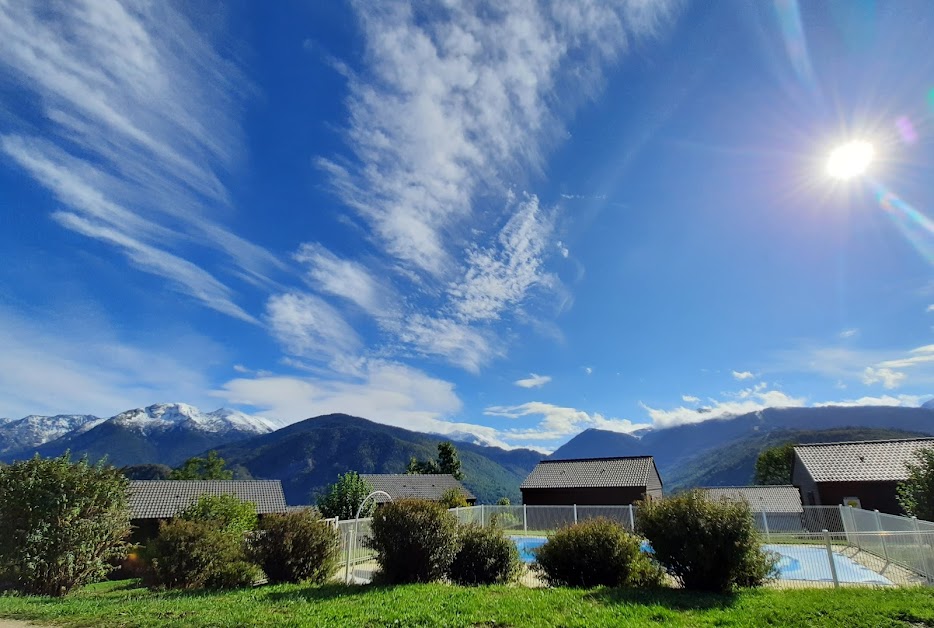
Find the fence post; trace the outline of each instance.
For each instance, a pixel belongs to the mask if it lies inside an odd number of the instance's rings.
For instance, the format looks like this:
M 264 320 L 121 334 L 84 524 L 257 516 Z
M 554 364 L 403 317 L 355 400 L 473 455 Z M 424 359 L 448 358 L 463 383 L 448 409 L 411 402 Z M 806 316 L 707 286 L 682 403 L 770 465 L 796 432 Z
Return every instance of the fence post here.
M 630 531 L 633 532 L 635 531 L 634 520 L 633 507 L 632 503 L 628 505 L 629 513 Z
M 345 583 L 350 584 L 351 580 L 351 559 L 353 548 L 355 541 L 355 536 L 353 528 L 348 527 L 345 557 L 345 577 L 344 579 Z
M 885 534 L 883 530 L 881 520 L 880 510 L 876 509 L 874 510 L 876 523 L 879 534 L 880 540 L 882 545 L 883 555 L 886 565 L 887 566 L 889 562 L 885 538 Z
M 835 588 L 839 588 L 839 582 L 834 559 L 830 534 L 828 530 L 824 528 L 823 532 L 827 554 L 830 566 L 833 583 Z
M 917 542 L 917 551 L 921 554 L 922 562 L 922 567 L 926 581 L 930 584 L 934 579 L 934 575 L 929 566 L 927 550 L 923 546 L 923 542 L 918 521 L 917 516 L 912 516 L 911 518 Z
M 573 504 L 573 516 L 574 524 L 577 524 L 578 520 L 577 504 Z
M 484 515 L 484 505 L 480 503 L 480 527 L 485 527 L 486 523 Z
M 767 519 L 767 514 L 765 510 L 761 511 L 763 522 L 763 526 L 767 543 L 771 543 L 770 535 L 770 531 Z
M 527 519 L 527 505 L 523 503 L 523 528 L 524 532 L 528 532 Z

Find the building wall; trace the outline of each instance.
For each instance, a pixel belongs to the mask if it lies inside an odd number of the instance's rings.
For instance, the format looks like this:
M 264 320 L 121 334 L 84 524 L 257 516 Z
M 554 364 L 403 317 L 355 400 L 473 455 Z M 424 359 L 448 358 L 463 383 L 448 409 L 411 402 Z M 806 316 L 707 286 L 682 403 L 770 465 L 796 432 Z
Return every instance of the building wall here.
M 811 476 L 796 454 L 795 455 L 793 464 L 792 481 L 793 485 L 799 488 L 801 495 L 802 504 L 806 506 L 822 505 L 821 495 L 816 484 Z
M 859 498 L 861 508 L 869 510 L 877 509 L 881 512 L 890 514 L 903 515 L 904 513 L 897 501 L 896 494 L 898 481 L 880 481 L 878 482 L 825 482 L 817 485 L 820 496 L 820 500 L 823 505 L 836 505 L 843 504 L 846 498 L 855 497 Z
M 653 462 L 650 467 L 647 479 L 647 484 L 646 491 L 649 496 L 654 499 L 661 499 L 663 495 L 663 488 L 661 479 Z
M 646 494 L 646 487 L 606 487 L 602 488 L 579 488 L 521 489 L 523 498 L 523 504 L 530 505 L 628 505 L 644 498 Z

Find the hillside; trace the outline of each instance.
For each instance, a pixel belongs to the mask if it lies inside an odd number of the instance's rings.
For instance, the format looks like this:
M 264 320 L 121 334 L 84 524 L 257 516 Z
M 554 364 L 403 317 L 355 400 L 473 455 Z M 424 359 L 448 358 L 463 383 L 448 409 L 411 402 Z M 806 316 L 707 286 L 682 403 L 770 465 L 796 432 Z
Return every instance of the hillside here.
M 211 412 L 203 412 L 192 406 L 176 403 L 155 405 L 125 411 L 106 420 L 93 417 L 75 422 L 79 425 L 70 431 L 51 429 L 63 423 L 60 417 L 28 417 L 18 422 L 5 425 L 8 429 L 22 425 L 10 439 L 17 437 L 24 442 L 26 435 L 41 433 L 43 438 L 33 436 L 26 446 L 11 448 L 0 454 L 0 460 L 8 461 L 30 457 L 36 453 L 46 457 L 55 457 L 69 450 L 74 457 L 87 456 L 92 460 L 105 459 L 118 466 L 148 463 L 166 464 L 176 466 L 188 458 L 211 448 L 271 431 L 277 426 L 263 418 L 246 415 L 235 410 L 221 409 Z M 42 426 L 42 431 L 37 431 L 37 425 Z
M 282 479 L 287 499 L 292 504 L 309 503 L 315 493 L 336 480 L 339 474 L 352 470 L 362 473 L 403 473 L 412 455 L 421 459 L 434 458 L 437 453 L 437 445 L 444 438 L 376 423 L 365 419 L 339 414 L 333 414 L 301 421 L 271 433 L 217 448 L 221 456 L 231 464 L 244 466 L 255 478 Z M 510 451 L 462 442 L 456 442 L 465 476 L 464 484 L 483 502 L 492 503 L 504 495 L 517 503 L 520 498 L 518 486 L 542 457 L 541 453 L 522 449 Z
M 853 429 L 894 430 L 926 435 L 934 434 L 934 409 L 928 408 L 858 406 L 853 407 L 771 408 L 729 419 L 720 419 L 642 432 L 639 437 L 601 430 L 586 430 L 552 453 L 551 458 L 558 459 L 632 455 L 653 455 L 666 487 L 694 485 L 698 482 L 723 485 L 727 477 L 732 482 L 751 476 L 747 453 L 746 463 L 724 457 L 727 444 L 740 443 L 748 439 L 750 443 L 769 442 L 770 433 Z
M 755 462 L 760 452 L 768 447 L 789 443 L 833 442 L 906 438 L 931 435 L 924 433 L 899 430 L 867 428 L 835 428 L 827 430 L 779 430 L 738 439 L 721 447 L 711 449 L 671 468 L 663 478 L 666 492 L 670 492 L 697 486 L 738 486 L 751 484 L 754 476 Z

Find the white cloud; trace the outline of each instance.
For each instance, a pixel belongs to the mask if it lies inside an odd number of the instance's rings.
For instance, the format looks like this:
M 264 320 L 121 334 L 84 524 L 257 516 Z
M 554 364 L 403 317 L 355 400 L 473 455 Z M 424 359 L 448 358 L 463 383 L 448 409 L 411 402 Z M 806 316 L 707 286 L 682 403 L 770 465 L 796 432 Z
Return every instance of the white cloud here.
M 162 276 L 211 308 L 244 320 L 253 318 L 233 303 L 233 292 L 191 259 L 206 246 L 221 252 L 235 264 L 230 273 L 250 283 L 267 284 L 269 273 L 285 268 L 270 252 L 232 233 L 217 222 L 223 212 L 229 212 L 229 195 L 220 178 L 236 168 L 243 152 L 237 120 L 251 89 L 233 63 L 219 55 L 208 40 L 169 4 L 79 0 L 50 7 L 45 3 L 31 1 L 0 3 L 0 79 L 24 91 L 28 105 L 9 108 L 21 129 L 36 129 L 36 136 L 21 134 L 0 136 L 0 151 L 49 190 L 68 210 L 57 213 L 60 225 L 119 248 L 143 271 Z
M 272 333 L 288 353 L 295 356 L 322 358 L 333 358 L 353 356 L 360 350 L 362 343 L 354 330 L 333 307 L 314 295 L 299 293 L 289 293 L 272 296 L 267 303 L 267 317 Z
M 854 337 L 859 334 L 859 330 L 855 328 L 849 328 L 851 329 L 846 329 L 840 332 L 839 337 L 842 339 L 846 339 Z
M 746 371 L 740 372 L 733 370 L 732 375 L 735 379 L 740 381 L 755 378 L 755 376 L 752 372 Z
M 934 312 L 934 304 L 927 306 L 926 311 L 926 312 L 931 313 L 929 312 Z
M 696 408 L 680 407 L 669 410 L 653 408 L 643 403 L 639 403 L 645 409 L 655 428 L 662 428 L 685 424 L 698 423 L 713 419 L 726 418 L 760 410 L 771 407 L 795 407 L 807 405 L 804 398 L 792 397 L 781 391 L 769 390 L 757 385 L 756 387 L 746 389 L 727 395 L 730 399 L 722 400 L 711 400 L 711 404 Z
M 591 367 L 585 367 L 583 368 L 584 372 L 588 375 L 591 375 L 593 372 L 593 368 Z
M 536 388 L 541 387 L 550 382 L 553 379 L 549 376 L 538 375 L 532 372 L 528 378 L 520 379 L 514 382 L 515 385 L 523 388 Z
M 79 304 L 69 304 L 68 314 L 49 318 L 19 315 L 0 308 L 0 416 L 15 418 L 31 414 L 85 413 L 108 417 L 128 409 L 158 402 L 184 401 L 197 404 L 211 402 L 203 393 L 211 387 L 202 369 L 223 359 L 224 350 L 205 338 L 189 333 L 174 334 L 170 339 L 160 336 L 158 344 L 151 346 L 135 344 L 117 337 L 108 321 L 82 318 L 75 314 L 85 311 Z
M 857 399 L 837 401 L 830 401 L 811 404 L 815 407 L 827 407 L 831 406 L 842 407 L 869 406 L 891 406 L 918 407 L 926 399 L 927 395 L 899 395 L 897 396 L 886 395 L 878 397 L 866 396 Z
M 906 374 L 887 368 L 880 368 L 866 367 L 862 378 L 863 383 L 869 385 L 877 383 L 882 383 L 883 387 L 887 389 L 892 389 L 897 388 L 906 377 Z
M 468 253 L 464 276 L 449 285 L 448 293 L 452 298 L 452 306 L 457 319 L 465 322 L 497 320 L 503 311 L 521 303 L 531 289 L 540 284 L 548 284 L 557 280 L 551 276 L 542 272 L 543 256 L 552 230 L 551 221 L 542 217 L 537 197 L 531 196 L 520 203 L 517 210 L 500 232 L 495 245 L 488 248 L 473 247 Z
M 695 404 L 700 402 L 700 399 L 698 397 L 689 395 L 682 395 L 682 400 L 686 403 L 691 403 Z
M 340 258 L 319 244 L 305 243 L 295 255 L 295 259 L 308 266 L 308 277 L 315 288 L 329 294 L 335 295 L 350 301 L 375 318 L 394 318 L 398 316 L 398 308 L 394 302 L 395 298 L 385 284 L 377 280 L 364 265 L 350 260 Z
M 591 428 L 626 433 L 630 433 L 648 425 L 644 424 L 636 424 L 627 419 L 607 418 L 598 413 L 589 413 L 578 409 L 539 402 L 530 402 L 515 406 L 491 406 L 485 409 L 484 415 L 514 419 L 529 416 L 541 416 L 541 420 L 535 427 L 527 429 L 504 429 L 499 432 L 501 438 L 511 442 L 548 441 L 565 439 L 585 429 Z

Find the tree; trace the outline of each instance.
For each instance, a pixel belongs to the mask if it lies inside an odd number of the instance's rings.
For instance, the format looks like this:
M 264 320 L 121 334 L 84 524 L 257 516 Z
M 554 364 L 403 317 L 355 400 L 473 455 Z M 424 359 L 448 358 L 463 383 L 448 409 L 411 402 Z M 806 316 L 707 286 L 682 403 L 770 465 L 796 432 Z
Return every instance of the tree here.
M 440 469 L 440 473 L 452 475 L 456 480 L 462 480 L 464 476 L 461 468 L 461 464 L 456 447 L 450 442 L 443 442 L 438 444 L 438 455 L 437 462 Z
M 317 498 L 317 506 L 322 515 L 327 518 L 336 517 L 343 519 L 351 519 L 355 518 L 362 502 L 373 490 L 371 485 L 362 478 L 353 470 L 339 476 L 337 482 L 328 486 L 324 493 Z M 369 517 L 376 505 L 371 501 L 360 514 L 363 517 Z
M 794 456 L 794 443 L 786 443 L 765 449 L 759 455 L 755 464 L 755 485 L 786 485 L 792 483 L 792 468 Z
M 86 458 L 74 463 L 67 452 L 60 457 L 43 459 L 38 456 L 0 468 L 0 570 L 10 578 L 15 588 L 29 594 L 60 596 L 79 586 L 101 579 L 113 570 L 112 563 L 125 558 L 127 551 L 126 539 L 130 532 L 130 513 L 128 505 L 128 481 L 117 469 L 101 462 L 91 466 Z
M 462 491 L 456 488 L 452 488 L 443 492 L 439 500 L 440 504 L 449 509 L 454 508 L 466 507 L 469 505 Z
M 501 497 L 497 502 L 497 505 L 503 506 L 507 506 L 511 505 L 511 502 L 509 498 L 504 496 L 505 497 Z
M 219 457 L 216 451 L 211 450 L 205 458 L 193 457 L 189 459 L 180 467 L 172 471 L 168 479 L 175 480 L 229 480 L 233 479 L 233 472 L 227 469 L 225 463 L 224 459 Z
M 456 447 L 450 442 L 443 442 L 438 444 L 438 453 L 437 460 L 420 461 L 414 457 L 411 458 L 406 471 L 407 474 L 449 474 L 454 475 L 455 479 L 462 480 L 464 476 L 461 468 L 461 464 Z
M 906 463 L 909 478 L 897 486 L 897 496 L 899 503 L 908 515 L 929 521 L 934 520 L 934 449 L 928 448 L 915 452 L 916 463 Z
M 162 480 L 169 479 L 173 471 L 171 467 L 163 464 L 141 464 L 137 465 L 124 466 L 120 470 L 129 480 Z

